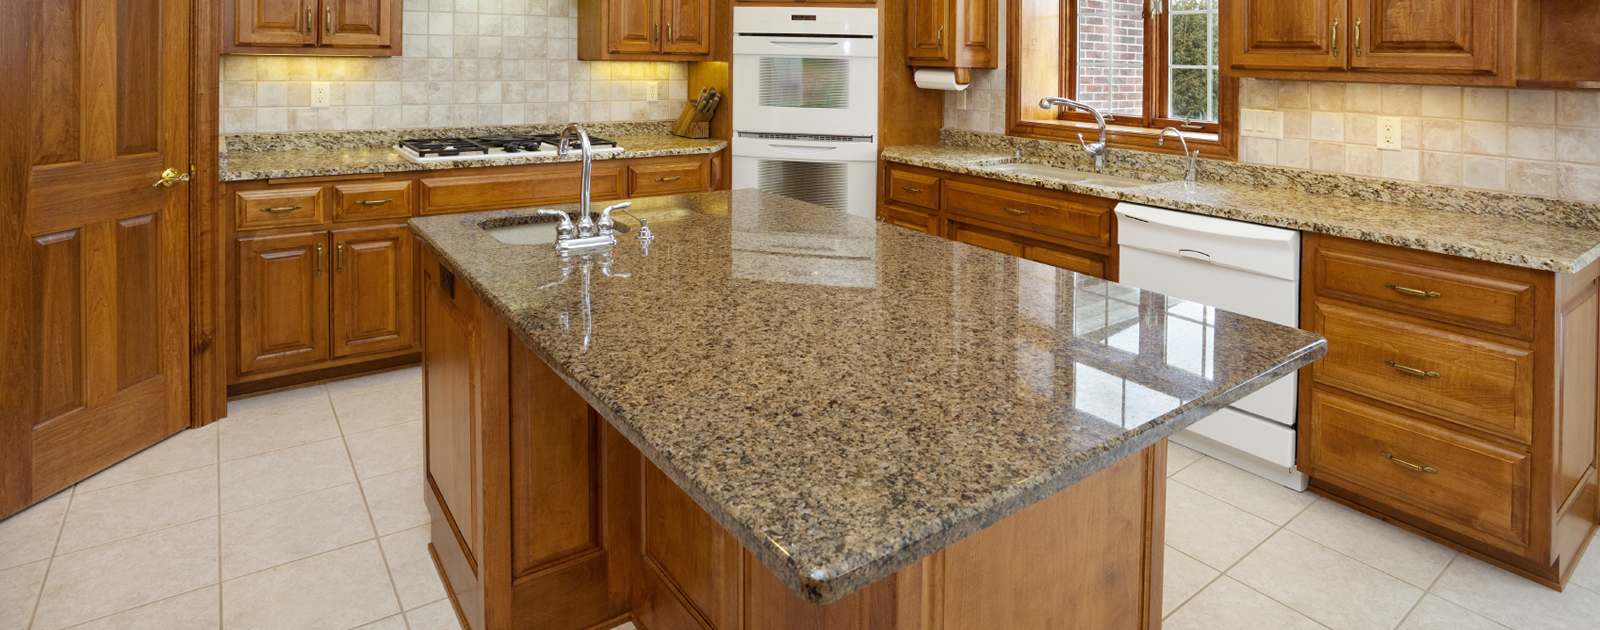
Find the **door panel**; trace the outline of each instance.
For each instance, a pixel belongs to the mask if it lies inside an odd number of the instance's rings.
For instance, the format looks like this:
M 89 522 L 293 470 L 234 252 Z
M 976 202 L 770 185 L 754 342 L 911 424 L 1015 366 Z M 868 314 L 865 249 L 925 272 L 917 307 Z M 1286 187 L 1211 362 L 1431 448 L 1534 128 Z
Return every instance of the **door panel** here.
M 391 45 L 394 34 L 391 28 L 396 0 L 322 0 L 322 33 L 320 40 L 323 46 L 382 47 Z
M 0 33 L 0 76 L 21 95 L 0 97 L 0 113 L 23 141 L 0 144 L 0 317 L 0 515 L 8 516 L 186 427 L 188 418 L 187 277 L 188 186 L 153 187 L 166 167 L 188 172 L 190 3 L 182 0 L 42 0 L 12 5 Z
M 1352 37 L 1352 67 L 1399 69 L 1418 71 L 1493 71 L 1495 67 L 1496 16 L 1499 12 L 1498 0 L 1354 0 L 1351 4 L 1355 27 L 1360 28 L 1360 37 Z
M 906 35 L 908 60 L 937 63 L 953 61 L 953 57 L 948 51 L 948 39 L 956 36 L 951 27 L 953 10 L 950 4 L 951 0 L 915 0 L 908 5 Z
M 705 55 L 710 54 L 710 0 L 661 0 L 665 32 L 663 36 L 663 52 L 668 54 Z
M 1351 27 L 1346 0 L 1239 0 L 1221 3 L 1227 25 L 1223 30 L 1231 56 L 1231 65 L 1236 68 L 1289 69 L 1343 69 L 1349 54 L 1347 43 Z
M 332 302 L 333 356 L 340 357 L 407 348 L 415 344 L 416 334 L 412 238 L 406 226 L 385 227 L 335 231 L 333 235 L 335 256 Z
M 611 53 L 622 54 L 652 54 L 658 51 L 660 32 L 660 0 L 608 0 L 610 12 L 605 23 L 610 30 L 608 39 Z
M 327 232 L 241 238 L 237 244 L 239 369 L 240 374 L 298 365 L 328 358 L 328 313 Z
M 246 46 L 312 46 L 316 44 L 316 4 L 311 0 L 223 0 L 233 2 L 235 25 L 235 45 Z

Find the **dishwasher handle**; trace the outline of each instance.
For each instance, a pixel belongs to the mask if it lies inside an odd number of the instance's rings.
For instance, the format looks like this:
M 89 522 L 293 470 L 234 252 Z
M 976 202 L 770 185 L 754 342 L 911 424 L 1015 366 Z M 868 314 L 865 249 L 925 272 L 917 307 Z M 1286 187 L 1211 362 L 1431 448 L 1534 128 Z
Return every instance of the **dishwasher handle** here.
M 1201 251 L 1192 249 L 1179 249 L 1178 254 L 1180 257 L 1209 262 L 1211 259 L 1211 255 Z

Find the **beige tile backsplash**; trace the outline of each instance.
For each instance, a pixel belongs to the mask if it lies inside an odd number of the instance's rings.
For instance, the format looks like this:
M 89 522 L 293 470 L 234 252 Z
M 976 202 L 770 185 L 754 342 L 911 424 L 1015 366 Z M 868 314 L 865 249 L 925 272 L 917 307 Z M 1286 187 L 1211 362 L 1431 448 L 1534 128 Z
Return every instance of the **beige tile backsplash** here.
M 662 62 L 593 62 L 576 60 L 576 0 L 404 0 L 404 57 L 366 58 L 224 55 L 221 132 L 343 131 L 394 128 L 473 126 L 670 119 L 677 116 L 687 96 L 687 64 Z M 310 108 L 311 82 L 329 81 L 331 108 Z M 657 89 L 657 100 L 648 99 L 652 83 Z

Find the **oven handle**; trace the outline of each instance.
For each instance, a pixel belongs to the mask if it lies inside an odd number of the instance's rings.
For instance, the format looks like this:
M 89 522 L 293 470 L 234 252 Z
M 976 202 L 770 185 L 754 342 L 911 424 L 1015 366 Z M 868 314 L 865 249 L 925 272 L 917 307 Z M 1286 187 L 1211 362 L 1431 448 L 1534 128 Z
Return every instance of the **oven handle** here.
M 811 50 L 841 46 L 843 42 L 839 41 L 824 42 L 806 41 L 791 41 L 769 40 L 769 43 L 775 46 L 794 49 L 806 49 Z
M 810 146 L 796 145 L 768 144 L 769 147 L 793 153 L 819 153 L 838 149 L 840 147 L 826 146 Z

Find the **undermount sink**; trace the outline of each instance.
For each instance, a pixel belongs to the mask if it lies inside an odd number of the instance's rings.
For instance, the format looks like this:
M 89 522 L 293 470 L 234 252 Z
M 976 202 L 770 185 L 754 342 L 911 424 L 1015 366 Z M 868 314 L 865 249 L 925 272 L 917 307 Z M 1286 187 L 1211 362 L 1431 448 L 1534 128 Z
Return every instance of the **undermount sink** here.
M 1130 188 L 1148 185 L 1154 183 L 1135 179 L 1073 170 L 1059 167 L 1023 162 L 1017 162 L 989 167 L 993 171 L 1012 174 L 1112 188 Z
M 485 232 L 503 243 L 515 245 L 546 245 L 556 243 L 558 222 L 540 217 L 535 221 L 524 223 L 485 228 Z M 620 222 L 615 224 L 615 233 L 622 234 L 630 232 L 632 228 Z

